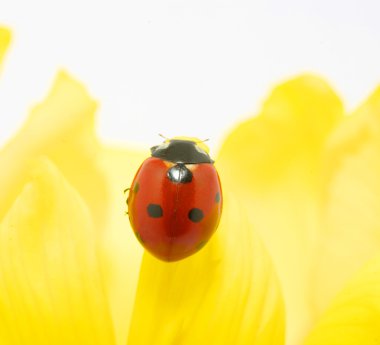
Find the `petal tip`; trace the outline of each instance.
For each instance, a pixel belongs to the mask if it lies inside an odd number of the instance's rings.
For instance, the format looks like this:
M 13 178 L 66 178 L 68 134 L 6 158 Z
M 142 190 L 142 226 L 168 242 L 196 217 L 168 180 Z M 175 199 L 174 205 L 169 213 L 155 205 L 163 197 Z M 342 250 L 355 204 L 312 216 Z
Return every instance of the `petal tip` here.
M 0 63 L 1 63 L 3 59 L 9 45 L 11 41 L 11 31 L 5 27 L 1 27 L 0 25 Z

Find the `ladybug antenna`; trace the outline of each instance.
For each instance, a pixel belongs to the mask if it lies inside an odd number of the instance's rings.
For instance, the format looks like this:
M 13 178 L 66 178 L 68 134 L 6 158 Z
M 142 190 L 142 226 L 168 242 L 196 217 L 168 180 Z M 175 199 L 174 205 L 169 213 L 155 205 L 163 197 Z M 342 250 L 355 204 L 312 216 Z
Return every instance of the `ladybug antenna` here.
M 160 132 L 158 135 L 166 140 L 169 140 L 169 138 L 168 138 L 162 134 Z
M 197 141 L 196 143 L 202 143 L 206 142 L 210 140 L 209 138 L 206 139 Z

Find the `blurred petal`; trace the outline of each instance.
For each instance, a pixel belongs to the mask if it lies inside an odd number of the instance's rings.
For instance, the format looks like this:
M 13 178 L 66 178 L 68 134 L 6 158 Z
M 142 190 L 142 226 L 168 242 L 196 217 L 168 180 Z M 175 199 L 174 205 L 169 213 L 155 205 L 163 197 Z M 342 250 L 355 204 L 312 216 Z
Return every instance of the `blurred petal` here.
M 305 344 L 308 345 L 326 344 L 331 345 L 374 345 L 379 344 L 380 336 L 380 257 L 378 256 L 364 267 L 337 296 L 329 308 L 308 338 Z
M 321 155 L 327 137 L 343 116 L 342 104 L 337 96 L 327 83 L 317 77 L 306 75 L 289 81 L 275 88 L 270 96 L 265 102 L 259 115 L 246 121 L 237 127 L 227 138 L 221 149 L 217 161 L 219 169 L 225 172 L 224 184 L 236 191 L 249 209 L 249 215 L 253 224 L 262 237 L 274 261 L 283 289 L 286 304 L 288 329 L 287 336 L 290 344 L 297 343 L 314 320 L 310 303 L 311 260 L 318 228 Z
M 27 178 L 26 172 L 29 171 L 31 161 L 36 157 L 42 154 L 49 156 L 55 163 L 69 181 L 79 192 L 85 201 L 97 222 L 97 226 L 103 225 L 105 216 L 106 194 L 102 173 L 98 168 L 96 163 L 98 147 L 93 128 L 96 104 L 89 96 L 84 87 L 64 72 L 60 72 L 57 77 L 52 89 L 46 100 L 34 108 L 23 127 L 7 145 L 0 152 L 0 166 L 8 168 L 0 170 L 0 188 L 2 195 L 0 202 L 0 220 L 20 191 Z
M 144 151 L 110 148 L 105 147 L 102 151 L 100 158 L 101 165 L 105 172 L 110 203 L 109 208 L 109 212 L 105 226 L 106 231 L 102 232 L 101 242 L 102 244 L 102 264 L 108 287 L 110 304 L 112 312 L 116 334 L 117 344 L 126 344 L 128 329 L 130 323 L 136 291 L 143 249 L 136 239 L 130 225 L 126 211 L 126 195 L 122 192 L 131 185 L 134 175 L 142 161 L 146 158 L 149 153 Z
M 229 164 L 229 170 L 232 176 L 237 177 L 244 183 L 239 183 L 239 189 L 248 189 L 255 194 L 260 191 L 278 187 L 274 183 L 283 183 L 284 178 L 295 178 L 287 175 L 297 166 L 298 178 L 303 178 L 299 183 L 309 184 L 314 181 L 316 175 L 314 169 L 319 163 L 320 150 L 330 132 L 341 120 L 343 113 L 342 105 L 338 97 L 326 82 L 314 76 L 304 75 L 284 83 L 274 89 L 269 97 L 264 103 L 261 111 L 258 116 L 249 119 L 238 126 L 226 139 L 220 151 L 218 162 Z
M 90 213 L 78 194 L 51 163 L 46 160 L 39 162 L 30 182 L 25 185 L 21 194 L 14 203 L 1 224 L 0 237 L 0 308 L 1 321 L 0 344 L 114 344 L 112 324 L 96 255 L 96 246 Z
M 104 223 L 107 216 L 109 202 L 105 182 L 104 172 L 100 167 L 98 162 L 100 147 L 94 128 L 95 116 L 97 105 L 81 84 L 64 72 L 59 72 L 55 84 L 46 100 L 41 104 L 33 109 L 29 120 L 35 127 L 40 128 L 41 122 L 45 123 L 44 128 L 50 126 L 49 137 L 46 132 L 39 134 L 44 136 L 45 140 L 49 140 L 50 150 L 46 152 L 51 160 L 58 166 L 60 170 L 82 197 L 92 214 L 96 228 L 100 231 L 104 231 Z M 45 144 L 44 153 L 49 146 Z
M 2 195 L 0 202 L 0 217 L 5 214 L 21 191 L 24 185 L 30 178 L 30 170 L 36 157 L 44 155 L 54 162 L 64 176 L 80 195 L 88 208 L 94 221 L 92 229 L 99 251 L 102 274 L 105 278 L 104 284 L 110 302 L 117 337 L 123 344 L 126 340 L 128 324 L 125 315 L 130 315 L 132 308 L 131 300 L 137 281 L 137 274 L 142 252 L 135 240 L 127 240 L 130 234 L 128 219 L 125 215 L 125 197 L 122 192 L 131 182 L 137 163 L 131 164 L 136 158 L 134 152 L 120 151 L 115 155 L 102 149 L 97 140 L 94 130 L 94 113 L 97 105 L 81 84 L 73 79 L 66 72 L 60 72 L 50 93 L 44 101 L 33 109 L 24 126 L 0 152 L 0 166 L 7 169 L 0 169 L 0 188 Z M 128 274 L 125 270 L 126 262 L 130 263 Z M 130 294 L 125 293 L 130 290 Z
M 3 60 L 11 39 L 11 35 L 10 31 L 6 28 L 2 27 L 0 27 L 0 66 Z
M 161 262 L 148 253 L 144 253 L 128 344 L 266 344 L 284 344 L 284 314 L 282 301 L 277 281 L 271 262 L 257 237 L 254 233 L 240 205 L 230 198 L 229 194 L 225 193 L 224 212 L 220 226 L 210 243 L 198 253 L 184 260 L 172 263 Z
M 323 237 L 319 250 L 320 256 L 316 262 L 317 274 L 313 285 L 315 289 L 314 294 L 315 304 L 319 312 L 323 311 L 331 299 L 343 286 L 348 279 L 370 258 L 380 250 L 380 159 L 380 86 L 364 104 L 335 131 L 329 143 L 325 165 L 325 177 L 323 193 Z

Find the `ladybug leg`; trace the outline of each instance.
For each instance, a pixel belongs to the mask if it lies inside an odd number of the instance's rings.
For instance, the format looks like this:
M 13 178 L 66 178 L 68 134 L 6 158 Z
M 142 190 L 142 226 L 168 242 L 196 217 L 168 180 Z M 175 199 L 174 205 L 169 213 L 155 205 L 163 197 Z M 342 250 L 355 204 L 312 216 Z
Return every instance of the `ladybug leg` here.
M 130 189 L 131 188 L 126 188 L 128 189 L 125 189 L 123 193 L 126 194 L 126 191 L 127 193 Z M 129 194 L 126 200 L 126 204 L 128 205 L 129 198 Z
M 130 189 L 130 188 L 126 188 L 123 192 L 125 195 Z M 128 205 L 129 199 L 129 194 L 126 200 L 126 204 Z M 126 212 L 124 213 L 125 215 L 129 215 L 128 211 L 124 211 Z

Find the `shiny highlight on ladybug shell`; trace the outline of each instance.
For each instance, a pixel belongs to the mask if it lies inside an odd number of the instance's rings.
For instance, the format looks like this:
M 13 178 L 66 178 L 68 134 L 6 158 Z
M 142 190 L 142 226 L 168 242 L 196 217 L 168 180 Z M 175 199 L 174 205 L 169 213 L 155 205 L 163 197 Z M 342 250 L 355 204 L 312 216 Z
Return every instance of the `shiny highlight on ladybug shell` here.
M 137 238 L 144 248 L 157 258 L 166 261 L 175 261 L 183 259 L 199 251 L 208 241 L 217 228 L 220 220 L 222 209 L 222 192 L 219 177 L 212 160 L 209 155 L 207 146 L 202 141 L 191 138 L 173 138 L 151 148 L 151 156 L 144 161 L 138 170 L 129 189 L 129 195 L 127 200 L 129 220 Z

